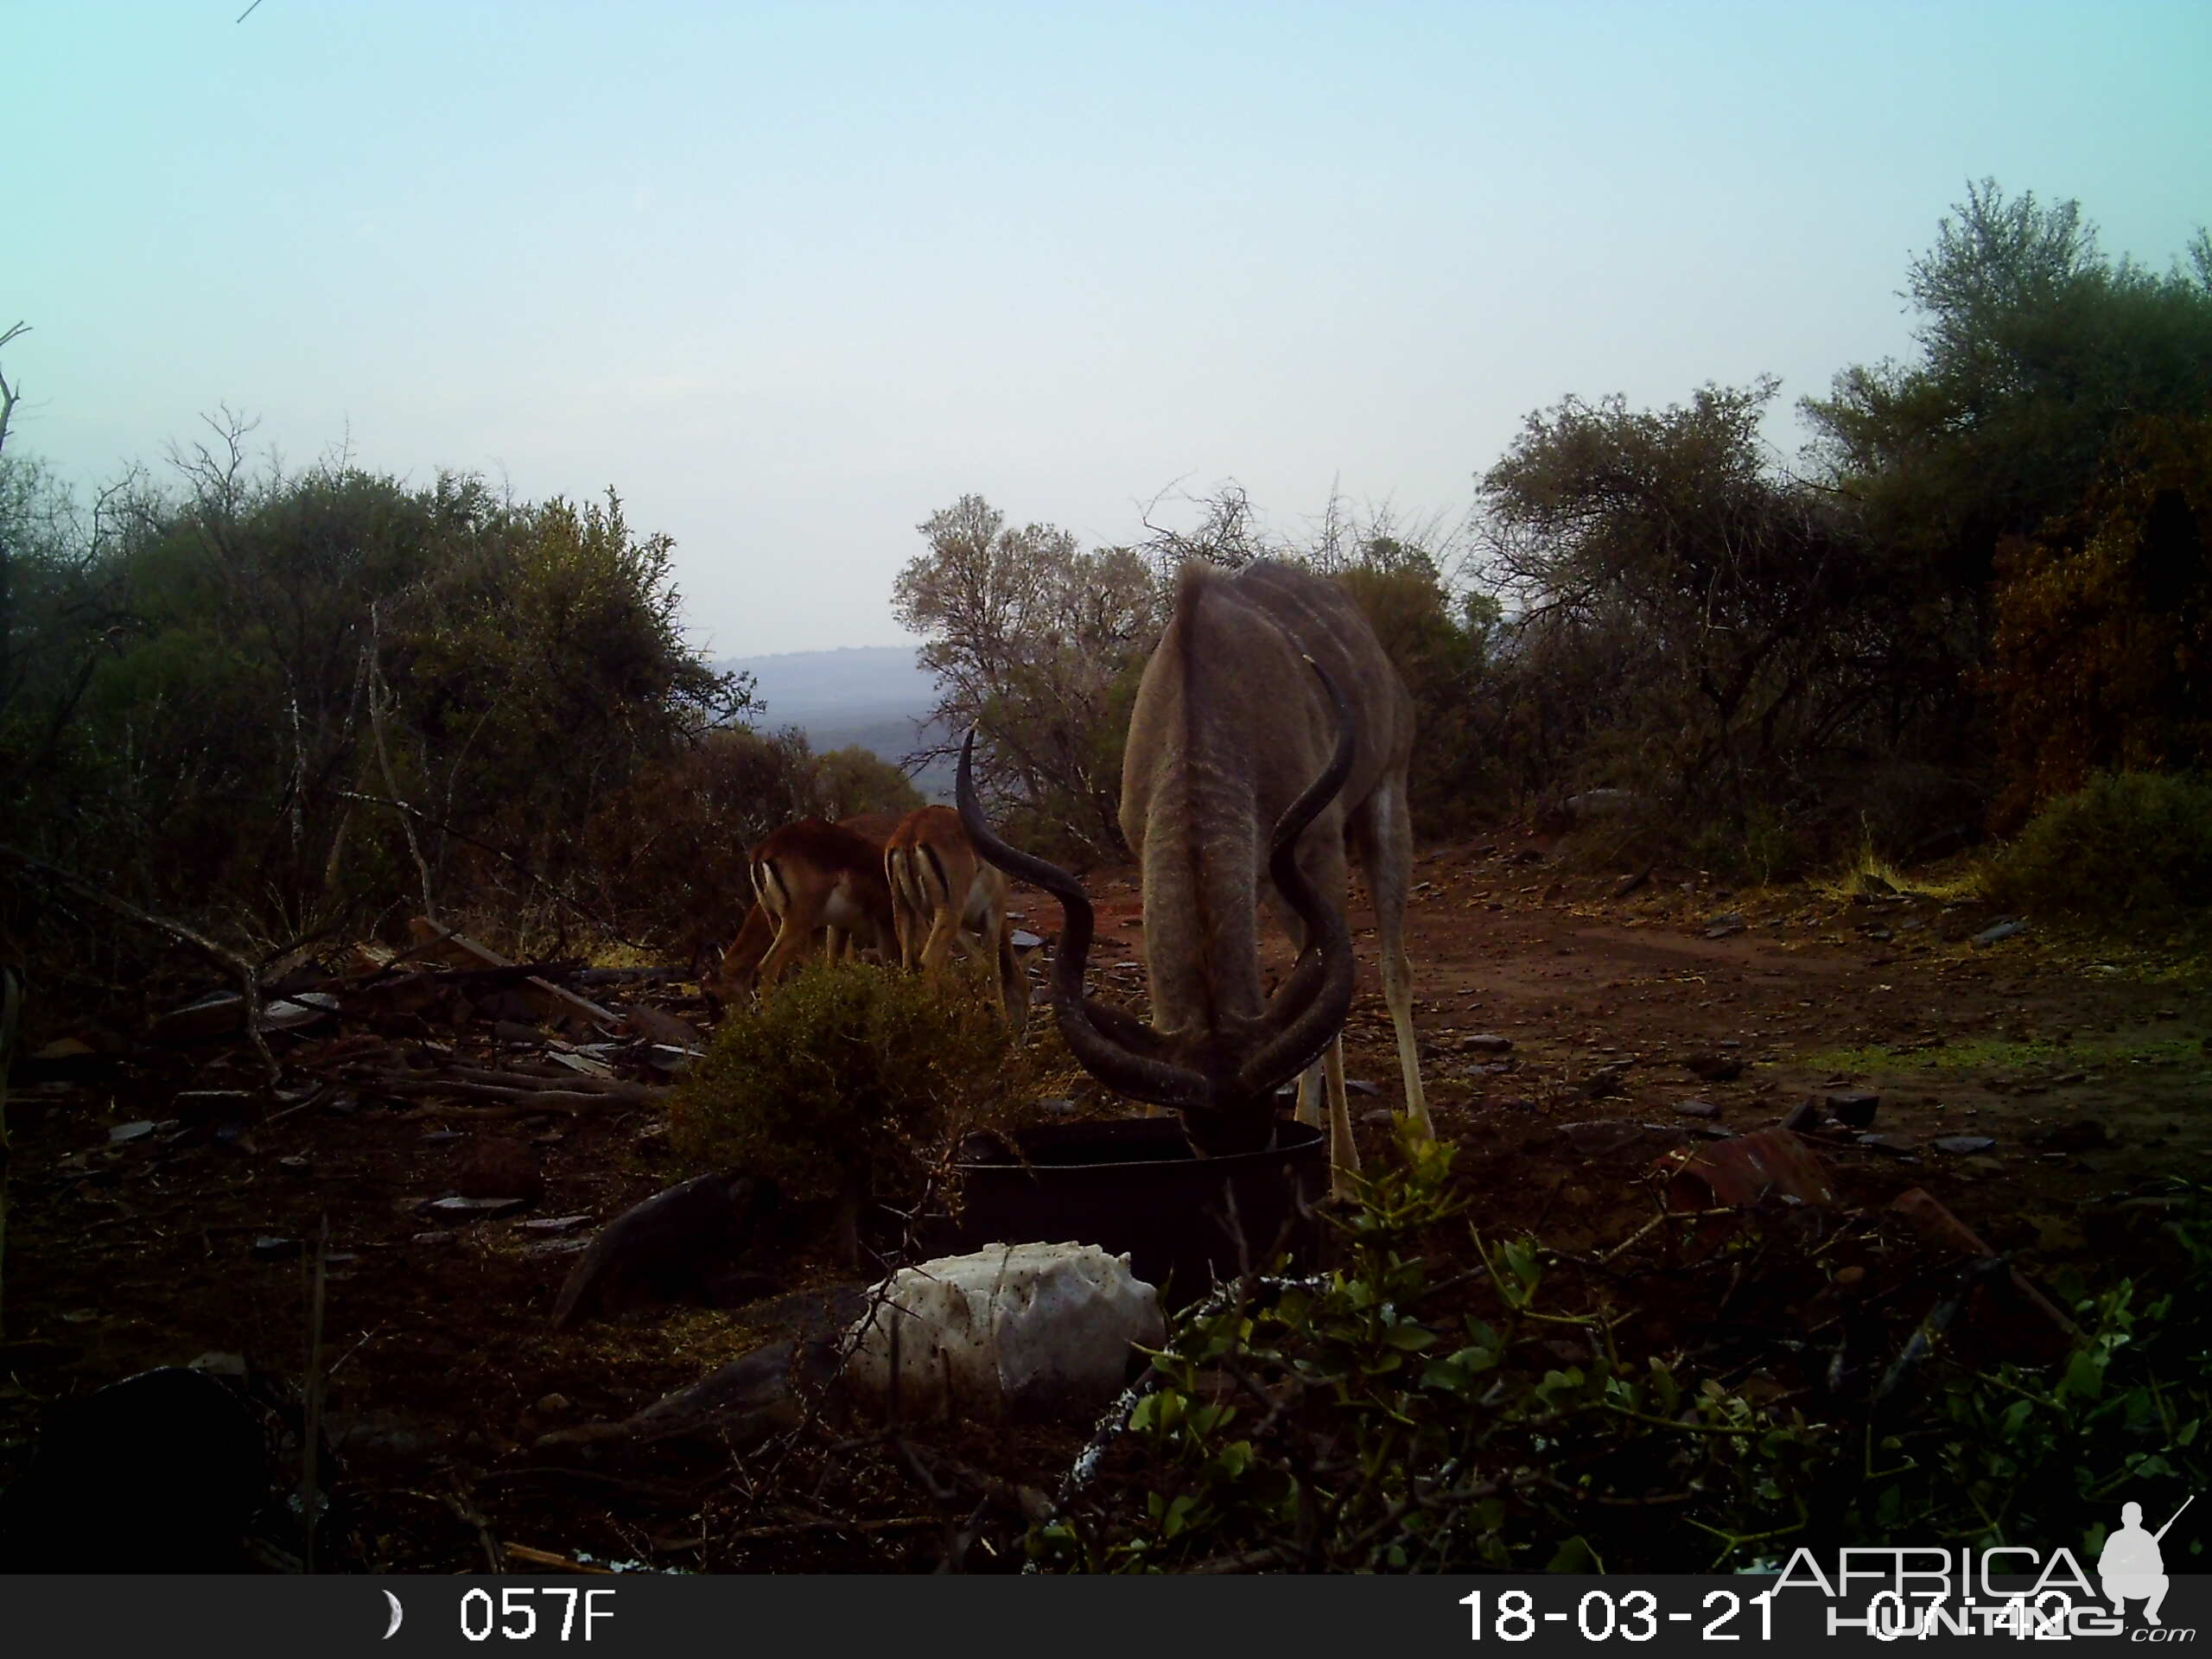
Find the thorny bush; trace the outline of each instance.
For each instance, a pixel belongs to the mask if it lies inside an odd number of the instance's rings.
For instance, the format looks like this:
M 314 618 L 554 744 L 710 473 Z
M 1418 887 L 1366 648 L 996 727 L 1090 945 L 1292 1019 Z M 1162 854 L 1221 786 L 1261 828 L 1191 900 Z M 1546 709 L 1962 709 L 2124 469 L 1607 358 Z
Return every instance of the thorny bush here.
M 2120 1492 L 2149 1502 L 2202 1489 L 2212 1470 L 2200 1440 L 2212 1372 L 2202 1300 L 2123 1281 L 2100 1292 L 2062 1284 L 2084 1334 L 2050 1375 L 2009 1363 L 1978 1371 L 1940 1333 L 1970 1287 L 1969 1269 L 1928 1288 L 1886 1338 L 1911 1358 L 1849 1368 L 1850 1387 L 1783 1387 L 1772 1366 L 1719 1363 L 1713 1340 L 1636 1352 L 1635 1274 L 1605 1274 L 1531 1238 L 1473 1243 L 1475 1270 L 1440 1277 L 1418 1248 L 1460 1208 L 1447 1187 L 1453 1148 L 1409 1142 L 1403 1164 L 1370 1180 L 1341 1229 L 1346 1265 L 1315 1281 L 1247 1281 L 1233 1302 L 1198 1305 L 1175 1327 L 1103 1472 L 1029 1539 L 1038 1565 L 1071 1571 L 1770 1571 L 1797 1545 L 2019 1542 L 2094 1549 Z M 2180 1197 L 2173 1230 L 2202 1273 L 2212 1217 L 2198 1189 Z M 1723 1276 L 1759 1259 L 1739 1249 L 1704 1264 Z
M 773 1181 L 788 1198 L 854 1200 L 918 1192 L 940 1152 L 968 1131 L 997 1123 L 1018 1098 L 1026 1069 L 1013 1062 L 1006 1026 L 973 986 L 884 970 L 868 964 L 817 959 L 781 980 L 753 1006 L 733 1011 L 671 1103 L 671 1124 L 678 1151 L 705 1166 L 741 1166 Z

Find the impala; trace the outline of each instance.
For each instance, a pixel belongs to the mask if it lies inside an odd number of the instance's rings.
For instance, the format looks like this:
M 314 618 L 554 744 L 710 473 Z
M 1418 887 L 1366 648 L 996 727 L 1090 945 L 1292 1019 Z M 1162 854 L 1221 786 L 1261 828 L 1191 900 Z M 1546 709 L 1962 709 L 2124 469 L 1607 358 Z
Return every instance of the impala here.
M 1359 1165 L 1344 1093 L 1340 1031 L 1352 996 L 1353 961 L 1342 903 L 1347 890 L 1346 846 L 1358 854 L 1371 890 L 1386 1002 L 1395 1027 L 1408 1114 L 1424 1135 L 1433 1132 L 1419 1074 L 1403 923 L 1412 859 L 1406 784 L 1413 737 L 1412 699 L 1363 616 L 1338 585 L 1297 567 L 1261 561 L 1234 573 L 1197 561 L 1180 574 L 1171 618 L 1141 682 L 1126 746 L 1119 824 L 1141 867 L 1151 1024 L 1085 995 L 1083 976 L 1095 924 L 1088 897 L 1073 876 L 1000 840 L 983 820 L 969 780 L 974 733 L 963 748 L 957 789 L 963 822 L 983 857 L 1054 894 L 1065 913 L 1052 981 L 1058 1017 L 1070 1048 L 1090 1071 L 1123 1095 L 1178 1109 L 1195 1151 L 1214 1155 L 1270 1145 L 1278 1086 L 1299 1077 L 1299 1117 L 1317 1125 L 1324 1078 L 1338 1193 Z M 1300 948 L 1294 969 L 1268 997 L 1259 965 L 1257 906 L 1274 906 Z
M 1008 884 L 1001 870 L 979 857 L 957 814 L 952 808 L 931 804 L 906 816 L 892 833 L 883 855 L 902 966 L 931 975 L 941 970 L 955 946 L 991 976 L 999 1006 L 1017 1039 L 1025 1028 L 1028 998 L 1027 979 L 1014 950 L 1005 916 Z
M 833 823 L 813 818 L 803 819 L 772 832 L 752 849 L 749 861 L 757 897 L 736 938 L 724 953 L 718 972 L 702 988 L 713 1001 L 730 1003 L 773 982 L 823 932 L 832 957 L 868 946 L 888 955 L 894 939 L 891 901 L 881 864 L 882 841 L 867 831 L 892 819 L 870 813 Z

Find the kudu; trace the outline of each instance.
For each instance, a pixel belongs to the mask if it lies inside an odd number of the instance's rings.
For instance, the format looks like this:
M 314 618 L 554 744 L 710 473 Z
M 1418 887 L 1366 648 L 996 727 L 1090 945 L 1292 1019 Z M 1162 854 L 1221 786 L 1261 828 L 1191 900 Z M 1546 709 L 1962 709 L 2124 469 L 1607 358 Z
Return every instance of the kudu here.
M 1338 585 L 1299 568 L 1262 561 L 1232 573 L 1200 561 L 1181 572 L 1170 620 L 1141 679 L 1125 748 L 1119 826 L 1141 866 L 1151 1025 L 1085 995 L 1083 978 L 1095 919 L 1080 882 L 1050 863 L 1007 845 L 984 822 L 969 779 L 974 733 L 963 748 L 957 789 L 963 822 L 983 857 L 1053 894 L 1065 913 L 1052 979 L 1057 1014 L 1069 1046 L 1087 1070 L 1122 1094 L 1178 1109 L 1196 1151 L 1215 1154 L 1259 1148 L 1271 1141 L 1276 1089 L 1298 1076 L 1300 1117 L 1317 1124 L 1324 1076 L 1338 1189 L 1358 1166 L 1344 1086 L 1340 1031 L 1352 996 L 1353 958 L 1344 912 L 1347 843 L 1357 853 L 1371 888 L 1385 996 L 1395 1030 L 1408 1112 L 1424 1135 L 1433 1133 L 1420 1077 L 1402 923 L 1412 860 L 1406 785 L 1413 737 L 1412 699 L 1365 619 Z M 1256 908 L 1271 902 L 1300 948 L 1294 967 L 1270 998 L 1263 993 Z

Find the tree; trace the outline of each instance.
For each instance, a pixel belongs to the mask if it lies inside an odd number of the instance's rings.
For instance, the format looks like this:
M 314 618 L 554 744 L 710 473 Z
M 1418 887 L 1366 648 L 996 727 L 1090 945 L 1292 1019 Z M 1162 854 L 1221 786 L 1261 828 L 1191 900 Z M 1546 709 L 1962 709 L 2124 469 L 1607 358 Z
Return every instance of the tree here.
M 2083 787 L 2098 771 L 2185 772 L 2212 764 L 2212 417 L 2191 422 L 2144 421 L 2112 448 L 2105 470 L 2081 511 L 2035 539 L 2014 538 L 1999 551 L 1990 668 L 1986 677 L 2005 783 L 1993 815 L 1999 830 L 2017 828 L 2040 805 Z
M 2001 540 L 2037 535 L 2050 518 L 2075 512 L 2090 490 L 2107 448 L 2125 429 L 2146 417 L 2190 418 L 2212 410 L 2212 245 L 2201 230 L 2190 250 L 2190 267 L 2160 275 L 2105 255 L 2075 201 L 2044 205 L 2030 192 L 2009 199 L 1993 180 L 1981 181 L 1939 226 L 1936 245 L 1912 263 L 1903 295 L 1917 312 L 1918 362 L 1852 366 L 1838 375 L 1830 397 L 1801 405 L 1817 434 L 1813 453 L 1826 480 L 1866 505 L 1872 532 L 1934 564 L 1942 579 L 1980 608 L 1986 600 Z
M 1592 404 L 1573 397 L 1529 417 L 1511 450 L 1484 476 L 1481 528 L 1490 576 L 1516 615 L 1509 678 L 1518 681 L 1521 747 L 1549 770 L 1540 788 L 1607 782 L 1661 793 L 1692 819 L 1719 812 L 1739 833 L 1753 813 L 1807 804 L 1821 767 L 1894 753 L 1923 730 L 1946 686 L 1941 607 L 1928 614 L 1847 501 L 1779 471 L 1759 437 L 1760 420 L 1778 388 L 1770 377 L 1749 387 L 1704 386 L 1685 405 L 1632 412 L 1618 396 Z
M 816 815 L 833 821 L 861 813 L 906 815 L 925 804 L 921 793 L 902 770 L 864 747 L 855 745 L 823 753 L 816 759 L 813 783 L 817 800 Z
M 1014 530 L 982 497 L 969 494 L 917 526 L 929 545 L 902 570 L 893 584 L 893 609 L 901 625 L 925 639 L 919 659 L 937 677 L 938 701 L 930 720 L 933 728 L 957 734 L 976 727 L 980 773 L 995 809 L 1027 817 L 1024 833 L 1102 850 L 1117 849 L 1120 749 L 1135 677 L 1162 624 L 1160 594 L 1143 558 L 1126 547 L 1083 552 L 1070 533 L 1044 524 Z M 910 763 L 957 751 L 957 735 L 910 759 Z

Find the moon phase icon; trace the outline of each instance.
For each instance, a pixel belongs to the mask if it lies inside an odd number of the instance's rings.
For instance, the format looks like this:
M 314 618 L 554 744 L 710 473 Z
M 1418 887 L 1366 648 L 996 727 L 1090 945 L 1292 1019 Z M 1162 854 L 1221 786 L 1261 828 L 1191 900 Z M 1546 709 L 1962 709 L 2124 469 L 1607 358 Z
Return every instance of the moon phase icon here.
M 384 1638 L 389 1640 L 400 1628 L 404 1617 L 402 1605 L 397 1597 L 388 1590 L 383 1592 L 390 1605 L 390 1622 Z

